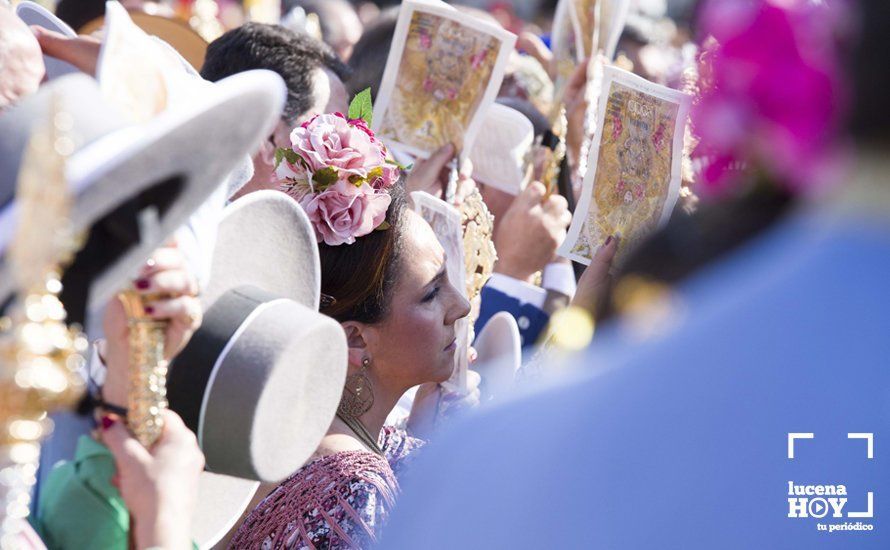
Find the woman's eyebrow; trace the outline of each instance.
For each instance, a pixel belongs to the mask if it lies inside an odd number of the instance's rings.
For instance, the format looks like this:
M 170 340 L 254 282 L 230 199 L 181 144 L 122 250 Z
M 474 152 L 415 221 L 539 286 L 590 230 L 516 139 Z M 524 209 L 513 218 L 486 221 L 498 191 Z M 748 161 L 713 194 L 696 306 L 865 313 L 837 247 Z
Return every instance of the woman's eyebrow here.
M 447 276 L 447 267 L 444 263 L 440 269 L 434 277 L 430 281 L 426 286 L 440 282 Z

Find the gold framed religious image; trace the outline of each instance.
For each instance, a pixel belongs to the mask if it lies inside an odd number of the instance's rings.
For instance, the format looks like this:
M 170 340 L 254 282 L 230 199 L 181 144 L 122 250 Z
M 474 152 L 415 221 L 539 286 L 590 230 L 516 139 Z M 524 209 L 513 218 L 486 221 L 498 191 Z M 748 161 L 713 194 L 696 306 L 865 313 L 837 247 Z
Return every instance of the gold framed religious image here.
M 596 251 L 609 235 L 621 234 L 619 257 L 651 232 L 667 223 L 679 195 L 681 162 L 685 126 L 691 103 L 691 96 L 647 81 L 635 75 L 614 67 L 605 67 L 596 120 L 596 127 L 587 161 L 588 165 L 581 194 L 567 238 L 559 250 L 560 255 L 588 265 Z
M 515 44 L 516 36 L 500 27 L 457 10 L 442 2 L 410 0 L 401 4 L 400 13 L 386 67 L 375 103 L 372 129 L 389 146 L 421 158 L 426 158 L 441 146 L 452 142 L 463 157 L 467 155 L 481 124 L 485 110 L 492 104 L 500 87 L 508 57 Z

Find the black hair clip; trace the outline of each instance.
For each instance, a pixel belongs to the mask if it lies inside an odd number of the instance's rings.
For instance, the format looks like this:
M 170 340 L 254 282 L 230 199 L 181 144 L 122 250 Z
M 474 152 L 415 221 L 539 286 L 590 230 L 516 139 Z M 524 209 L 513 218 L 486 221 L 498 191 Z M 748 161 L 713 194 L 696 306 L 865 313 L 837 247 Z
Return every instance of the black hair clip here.
M 323 309 L 328 308 L 336 304 L 337 300 L 334 297 L 324 293 L 320 293 L 320 308 Z

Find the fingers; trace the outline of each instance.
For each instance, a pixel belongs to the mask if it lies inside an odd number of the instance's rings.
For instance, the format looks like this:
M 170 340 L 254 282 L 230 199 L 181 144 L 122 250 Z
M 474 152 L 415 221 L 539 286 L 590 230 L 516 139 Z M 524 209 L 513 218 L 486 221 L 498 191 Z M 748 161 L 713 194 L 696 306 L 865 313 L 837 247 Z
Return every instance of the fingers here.
M 102 420 L 102 429 L 100 437 L 102 441 L 115 457 L 115 460 L 117 464 L 135 462 L 143 464 L 149 462 L 151 458 L 149 451 L 142 446 L 128 431 L 121 418 L 114 415 L 105 415 Z
M 453 158 L 454 152 L 454 147 L 450 144 L 446 144 L 440 148 L 427 159 L 419 159 L 409 173 L 406 183 L 406 191 L 410 193 L 414 191 L 424 191 L 437 196 L 441 191 L 441 186 L 439 177 L 448 162 Z
M 467 387 L 471 389 L 477 389 L 481 381 L 481 375 L 477 372 L 473 370 L 467 370 Z
M 183 270 L 169 270 L 156 273 L 149 277 L 144 277 L 135 281 L 134 285 L 138 293 L 145 295 L 158 294 L 173 296 L 180 296 L 184 295 L 193 296 L 197 295 L 198 291 L 197 282 L 189 273 Z
M 446 144 L 441 147 L 428 158 L 424 160 L 420 160 L 415 163 L 414 170 L 421 170 L 428 173 L 437 175 L 454 156 L 454 146 L 451 144 Z
M 95 76 L 96 68 L 101 44 L 97 39 L 88 36 L 68 37 L 56 32 L 37 26 L 30 26 L 32 31 L 37 39 L 43 53 L 47 55 L 67 62 L 73 65 L 83 72 Z
M 566 96 L 570 94 L 576 94 L 583 88 L 587 81 L 587 71 L 589 63 L 589 58 L 587 58 L 578 65 L 572 75 L 567 87 Z
M 560 213 L 568 211 L 568 201 L 562 195 L 556 194 L 551 194 L 543 204 L 542 206 L 544 211 L 548 213 L 560 214 Z
M 140 277 L 149 277 L 158 272 L 172 270 L 183 270 L 186 266 L 183 254 L 176 247 L 164 247 L 156 250 L 149 259 L 145 262 L 140 270 Z
M 462 178 L 467 179 L 471 178 L 473 173 L 473 164 L 471 158 L 465 158 L 460 164 L 459 176 Z
M 523 50 L 540 62 L 542 66 L 546 68 L 550 66 L 553 57 L 552 53 L 543 42 L 540 37 L 533 33 L 525 31 L 519 34 L 516 44 L 517 49 Z
M 595 263 L 602 265 L 612 266 L 610 265 L 617 251 L 620 239 L 620 235 L 615 235 L 607 238 L 605 243 L 599 249 L 595 254 L 592 260 L 592 264 Z
M 172 320 L 181 322 L 182 325 L 193 330 L 197 329 L 200 324 L 202 313 L 200 303 L 195 297 L 189 296 L 181 296 L 176 298 L 161 300 L 148 301 L 145 306 L 145 311 L 148 316 L 156 320 Z
M 619 236 L 610 236 L 602 246 L 597 251 L 593 257 L 591 263 L 585 270 L 581 278 L 584 282 L 598 287 L 607 282 L 611 265 L 618 248 L 619 240 Z
M 541 182 L 533 181 L 526 188 L 519 196 L 517 200 L 529 207 L 532 207 L 541 204 L 546 193 L 546 187 Z
M 464 177 L 459 180 L 458 187 L 455 197 L 455 203 L 459 205 L 477 188 L 476 181 L 468 177 Z
M 564 196 L 553 194 L 544 202 L 542 206 L 544 211 L 556 226 L 563 229 L 567 228 L 571 222 L 572 216 L 568 209 L 568 203 Z
M 164 424 L 163 432 L 159 440 L 163 444 L 191 444 L 196 441 L 196 437 L 192 431 L 186 426 L 180 416 L 170 409 L 163 409 L 162 413 Z

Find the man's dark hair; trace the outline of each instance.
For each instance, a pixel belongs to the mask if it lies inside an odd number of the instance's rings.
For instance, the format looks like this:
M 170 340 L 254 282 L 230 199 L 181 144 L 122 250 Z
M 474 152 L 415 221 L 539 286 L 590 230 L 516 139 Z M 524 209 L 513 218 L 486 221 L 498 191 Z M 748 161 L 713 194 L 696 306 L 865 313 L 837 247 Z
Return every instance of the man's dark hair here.
M 352 77 L 347 85 L 350 95 L 354 95 L 366 88 L 370 88 L 372 97 L 376 99 L 378 90 L 381 83 L 394 34 L 399 12 L 399 7 L 387 9 L 380 13 L 377 19 L 366 27 L 361 37 L 354 47 L 353 52 L 349 60 L 349 67 L 353 71 Z
M 287 86 L 287 99 L 283 116 L 291 121 L 308 111 L 314 104 L 312 75 L 316 68 L 328 69 L 342 80 L 346 81 L 350 72 L 328 46 L 307 35 L 294 32 L 279 26 L 249 22 L 227 32 L 211 43 L 208 47 L 204 64 L 201 70 L 202 77 L 211 81 L 216 81 L 240 72 L 256 69 L 267 69 L 279 74 Z

